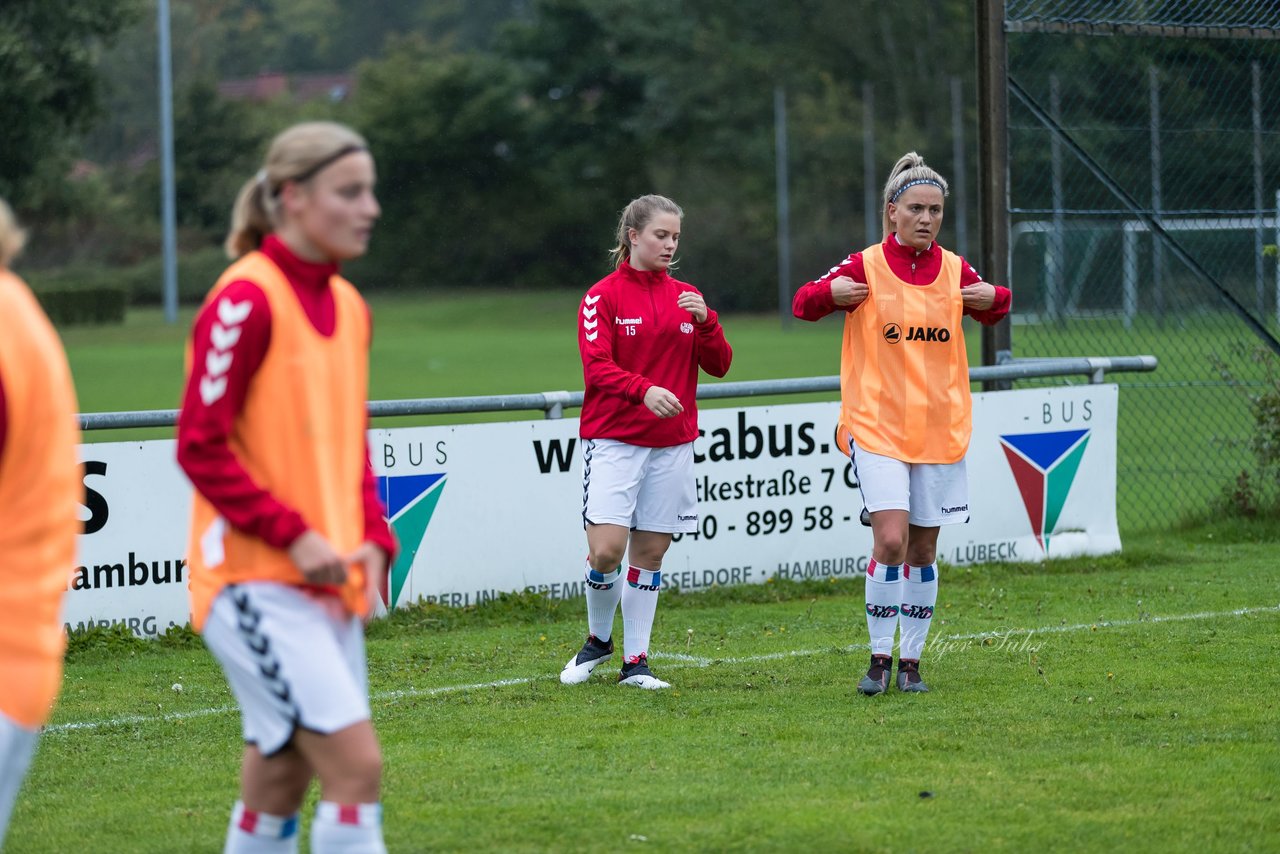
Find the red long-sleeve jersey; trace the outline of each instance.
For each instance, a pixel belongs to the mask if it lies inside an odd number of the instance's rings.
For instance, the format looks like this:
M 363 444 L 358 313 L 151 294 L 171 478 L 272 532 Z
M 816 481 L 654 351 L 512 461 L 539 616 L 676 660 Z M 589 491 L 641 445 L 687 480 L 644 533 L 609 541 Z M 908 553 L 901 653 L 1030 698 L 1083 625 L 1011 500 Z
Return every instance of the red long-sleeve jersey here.
M 863 303 L 846 306 L 835 306 L 830 289 L 831 279 L 846 276 L 861 284 L 867 281 L 861 251 L 849 256 L 818 279 L 807 283 L 798 290 L 793 300 L 793 315 L 801 319 L 815 321 L 839 309 L 849 313 L 855 310 Z M 922 285 L 932 283 L 941 271 L 942 252 L 936 241 L 924 250 L 918 251 L 900 243 L 895 235 L 890 235 L 883 243 L 885 257 L 896 276 L 904 282 Z M 1011 291 L 1006 287 L 994 285 L 995 295 L 992 307 L 986 311 L 964 308 L 964 314 L 985 325 L 994 325 L 1007 315 L 1011 307 Z M 961 258 L 961 288 L 983 280 L 969 263 Z
M 665 271 L 639 271 L 624 260 L 620 268 L 588 289 L 578 312 L 578 342 L 583 364 L 585 390 L 580 422 L 580 434 L 583 439 L 606 438 L 646 447 L 666 447 L 693 442 L 698 436 L 696 393 L 699 368 L 718 378 L 726 375 L 733 356 L 716 313 L 708 307 L 706 320 L 700 324 L 676 303 L 680 292 L 699 292 L 692 285 L 676 280 Z M 646 392 L 654 386 L 668 389 L 681 401 L 683 413 L 661 420 L 642 403 Z
M 257 537 L 275 548 L 286 549 L 309 528 L 301 514 L 254 481 L 232 451 L 228 441 L 235 420 L 243 407 L 249 387 L 266 354 L 271 338 L 270 306 L 259 285 L 249 281 L 231 282 L 223 292 L 232 303 L 250 302 L 251 307 L 234 343 L 220 340 L 220 351 L 230 359 L 225 390 L 215 396 L 201 386 L 217 313 L 215 303 L 204 307 L 195 319 L 191 340 L 193 372 L 185 389 L 177 433 L 179 464 L 196 488 L 232 526 Z M 337 265 L 311 263 L 298 258 L 274 235 L 267 236 L 261 250 L 283 271 L 313 327 L 322 335 L 333 335 L 336 322 L 335 302 L 328 280 L 339 271 Z M 365 539 L 381 547 L 392 561 L 397 545 L 386 519 L 367 452 L 363 492 Z

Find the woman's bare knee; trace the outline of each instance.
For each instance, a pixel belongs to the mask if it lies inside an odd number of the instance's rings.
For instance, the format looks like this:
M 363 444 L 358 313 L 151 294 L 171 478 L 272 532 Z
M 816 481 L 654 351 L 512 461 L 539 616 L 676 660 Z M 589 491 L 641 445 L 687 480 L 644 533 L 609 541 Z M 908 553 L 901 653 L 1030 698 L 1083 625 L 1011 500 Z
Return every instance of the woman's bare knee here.
M 637 531 L 632 534 L 630 542 L 629 562 L 633 565 L 648 570 L 659 570 L 666 552 L 669 548 L 672 541 L 672 534 L 647 531 Z
M 300 730 L 295 739 L 313 766 L 321 784 L 321 795 L 323 799 L 340 803 L 372 803 L 379 800 L 383 763 L 380 749 L 370 721 L 363 721 L 331 734 L 324 734 Z
M 896 531 L 887 531 L 876 538 L 874 551 L 877 561 L 892 565 L 903 564 L 907 550 L 907 542 L 905 534 L 900 534 Z
M 264 757 L 255 746 L 248 746 L 245 751 L 241 773 L 242 799 L 247 808 L 271 815 L 287 816 L 296 813 L 301 806 L 312 777 L 312 767 L 302 755 L 290 745 L 271 757 Z
M 619 566 L 627 549 L 629 532 L 626 527 L 607 524 L 592 524 L 587 526 L 587 536 L 589 552 L 588 561 L 597 572 L 610 573 Z
M 330 781 L 328 785 L 322 776 L 321 780 L 322 791 L 327 799 L 345 803 L 372 803 L 379 800 L 383 765 L 381 754 L 376 750 L 370 753 L 351 758 L 340 774 L 340 779 Z M 348 793 L 338 797 L 330 794 Z
M 927 528 L 912 525 L 910 530 L 908 543 L 906 551 L 906 561 L 913 566 L 926 566 L 934 563 L 936 559 L 939 528 L 935 527 Z
M 594 570 L 601 572 L 611 572 L 619 566 L 625 552 L 625 546 L 619 548 L 611 545 L 590 549 L 588 560 Z

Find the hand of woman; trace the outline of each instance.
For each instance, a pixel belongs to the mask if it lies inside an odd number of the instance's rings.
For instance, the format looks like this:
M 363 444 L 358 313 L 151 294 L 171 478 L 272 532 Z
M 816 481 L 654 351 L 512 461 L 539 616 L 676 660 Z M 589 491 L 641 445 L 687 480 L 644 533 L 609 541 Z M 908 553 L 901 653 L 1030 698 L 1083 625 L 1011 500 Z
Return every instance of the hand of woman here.
M 309 583 L 316 584 L 340 584 L 345 581 L 347 573 L 347 562 L 319 532 L 309 530 L 296 539 L 288 548 L 289 557 Z
M 964 307 L 981 311 L 990 309 L 994 305 L 995 288 L 992 284 L 980 281 L 968 286 L 961 288 L 962 298 Z
M 843 307 L 858 304 L 865 300 L 869 293 L 869 288 L 866 283 L 858 282 L 847 276 L 839 276 L 831 281 L 831 293 L 835 305 Z
M 365 591 L 369 606 L 368 615 L 373 616 L 382 602 L 382 590 L 385 584 L 387 569 L 387 554 L 381 547 L 366 540 L 346 558 L 347 564 L 358 564 L 363 567 L 365 576 Z M 389 601 L 385 607 L 391 607 Z
M 666 389 L 658 386 L 652 386 L 645 394 L 643 403 L 648 409 L 659 418 L 669 418 L 683 412 L 683 407 L 679 400 L 673 393 Z
M 691 291 L 682 291 L 677 299 L 677 306 L 691 313 L 696 323 L 701 324 L 705 322 L 708 316 L 708 310 L 704 298 L 698 293 Z

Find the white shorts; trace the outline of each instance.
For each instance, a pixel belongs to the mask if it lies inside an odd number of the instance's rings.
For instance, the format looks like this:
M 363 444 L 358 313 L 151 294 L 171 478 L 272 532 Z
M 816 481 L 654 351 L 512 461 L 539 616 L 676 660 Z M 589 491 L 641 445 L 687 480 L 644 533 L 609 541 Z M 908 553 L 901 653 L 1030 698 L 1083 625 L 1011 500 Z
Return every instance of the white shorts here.
M 614 524 L 637 530 L 665 533 L 691 533 L 698 530 L 697 506 L 692 443 L 656 448 L 638 446 L 611 439 L 590 439 L 583 442 L 583 524 Z
M 221 665 L 241 709 L 244 741 L 256 745 L 264 756 L 271 756 L 288 745 L 296 727 L 327 734 L 370 718 L 363 627 L 360 620 L 347 612 L 336 597 L 274 582 L 251 582 L 226 586 L 215 599 L 203 632 L 204 641 Z
M 909 463 L 861 449 L 855 442 L 851 442 L 854 474 L 858 482 L 866 509 L 872 513 L 884 510 L 909 510 L 909 523 L 921 527 L 936 527 L 969 522 L 969 498 L 966 463 L 964 457 L 955 463 L 943 464 Z
M 35 750 L 37 739 L 37 731 L 20 726 L 5 715 L 0 713 L 0 849 L 3 849 L 3 843 L 12 809 Z

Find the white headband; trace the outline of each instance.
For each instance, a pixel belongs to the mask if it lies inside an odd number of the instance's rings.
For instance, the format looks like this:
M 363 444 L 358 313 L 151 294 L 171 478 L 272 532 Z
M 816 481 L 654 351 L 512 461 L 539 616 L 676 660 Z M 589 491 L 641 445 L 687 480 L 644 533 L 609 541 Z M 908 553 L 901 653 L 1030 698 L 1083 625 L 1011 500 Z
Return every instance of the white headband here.
M 941 183 L 933 179 L 926 178 L 910 181 L 901 186 L 893 195 L 890 200 L 891 203 L 895 202 L 902 194 L 907 189 L 913 186 L 922 185 L 931 185 L 936 187 L 945 194 L 945 190 Z

